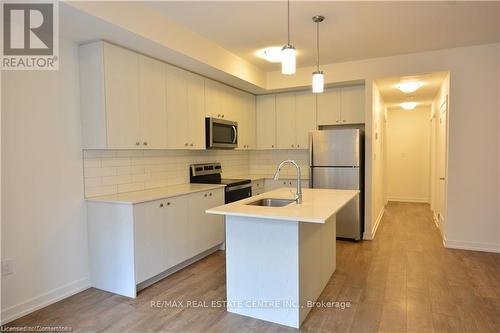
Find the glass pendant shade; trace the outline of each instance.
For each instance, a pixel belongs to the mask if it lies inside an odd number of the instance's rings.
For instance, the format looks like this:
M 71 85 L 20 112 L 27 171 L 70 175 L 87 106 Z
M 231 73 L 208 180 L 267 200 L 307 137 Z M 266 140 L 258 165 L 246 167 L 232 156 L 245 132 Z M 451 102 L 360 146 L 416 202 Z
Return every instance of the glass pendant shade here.
M 282 74 L 291 75 L 289 74 L 294 74 L 296 71 L 296 51 L 294 47 L 290 45 L 287 45 L 282 48 L 281 55 Z
M 314 73 L 313 71 L 312 82 L 312 89 L 313 93 L 323 93 L 324 89 L 324 76 L 322 71 L 315 71 Z

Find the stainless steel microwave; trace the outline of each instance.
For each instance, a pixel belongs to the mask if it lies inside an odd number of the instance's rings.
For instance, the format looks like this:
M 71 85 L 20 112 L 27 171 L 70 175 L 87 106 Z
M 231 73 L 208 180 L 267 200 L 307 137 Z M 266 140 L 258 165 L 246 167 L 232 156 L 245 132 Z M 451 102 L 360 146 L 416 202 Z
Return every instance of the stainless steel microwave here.
M 237 147 L 238 137 L 238 126 L 237 122 L 229 121 L 216 118 L 206 118 L 205 125 L 206 123 L 206 149 L 215 149 L 219 148 L 226 149 L 232 149 Z

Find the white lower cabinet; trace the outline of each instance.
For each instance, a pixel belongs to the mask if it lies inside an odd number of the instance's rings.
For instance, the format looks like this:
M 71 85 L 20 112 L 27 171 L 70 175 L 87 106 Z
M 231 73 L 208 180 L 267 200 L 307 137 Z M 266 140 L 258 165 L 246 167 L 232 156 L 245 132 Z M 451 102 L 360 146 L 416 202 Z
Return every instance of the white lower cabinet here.
M 206 251 L 210 250 L 224 242 L 224 218 L 221 216 L 206 214 L 204 210 L 224 204 L 224 190 L 221 188 L 165 199 L 131 205 L 114 203 L 88 202 L 89 247 L 92 287 L 131 297 L 136 297 L 137 285 L 161 278 L 188 264 Z
M 265 192 L 275 190 L 275 189 L 287 187 L 291 189 L 293 194 L 294 192 L 295 194 L 296 184 L 296 180 L 288 179 L 281 179 L 277 180 L 271 179 L 266 179 L 265 182 L 264 190 Z M 302 180 L 301 183 L 302 188 L 309 188 L 309 181 L 307 180 Z
M 265 192 L 264 187 L 265 181 L 264 179 L 260 179 L 258 180 L 254 180 L 251 182 L 252 192 L 252 196 L 259 195 Z

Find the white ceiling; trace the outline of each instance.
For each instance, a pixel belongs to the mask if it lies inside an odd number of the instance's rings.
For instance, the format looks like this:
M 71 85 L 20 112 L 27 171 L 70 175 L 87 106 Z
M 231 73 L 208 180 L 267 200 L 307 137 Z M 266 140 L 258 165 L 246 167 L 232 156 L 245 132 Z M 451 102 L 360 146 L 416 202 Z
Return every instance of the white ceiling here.
M 424 73 L 408 77 L 393 77 L 377 79 L 375 82 L 380 92 L 385 103 L 388 108 L 399 108 L 400 103 L 411 100 L 416 102 L 420 105 L 430 105 L 436 96 L 444 80 L 448 74 L 447 72 L 436 72 L 434 73 Z M 395 87 L 394 86 L 401 81 L 420 81 L 425 84 L 416 91 L 412 93 L 404 93 Z
M 321 63 L 331 63 L 454 47 L 496 42 L 500 40 L 500 2 L 457 2 L 453 1 L 433 2 L 373 2 L 291 1 L 291 39 L 298 52 L 297 65 L 301 67 L 315 65 L 315 26 L 311 19 L 316 14 L 325 15 L 326 19 L 321 25 Z M 269 2 L 265 1 L 244 2 L 240 1 L 223 1 L 219 2 L 205 1 L 194 2 L 184 1 L 171 2 L 151 2 L 147 4 L 156 9 L 163 15 L 183 25 L 232 52 L 268 71 L 279 69 L 279 64 L 272 64 L 255 56 L 255 50 L 269 46 L 278 46 L 286 43 L 286 1 Z

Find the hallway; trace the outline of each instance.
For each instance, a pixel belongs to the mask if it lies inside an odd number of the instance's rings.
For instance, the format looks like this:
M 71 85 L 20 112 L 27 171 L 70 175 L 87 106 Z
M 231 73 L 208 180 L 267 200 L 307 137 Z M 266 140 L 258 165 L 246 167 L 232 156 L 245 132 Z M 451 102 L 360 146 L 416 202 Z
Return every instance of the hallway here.
M 500 254 L 444 249 L 438 230 L 432 220 L 428 205 L 396 202 L 390 202 L 374 240 L 356 243 L 337 240 L 337 269 L 318 301 L 330 301 L 349 302 L 350 306 L 345 308 L 317 307 L 313 309 L 302 327 L 301 331 L 310 332 L 494 332 L 500 331 Z M 142 291 L 136 300 L 130 299 L 94 289 L 89 289 L 13 322 L 9 326 L 53 325 L 73 327 L 73 332 L 142 332 L 146 330 L 157 332 L 291 332 L 297 331 L 282 326 L 228 313 L 221 307 L 206 307 L 186 306 L 188 300 L 211 302 L 225 299 L 225 285 L 224 252 L 218 252 Z M 152 307 L 152 301 L 178 301 L 177 306 L 171 302 L 168 307 Z

